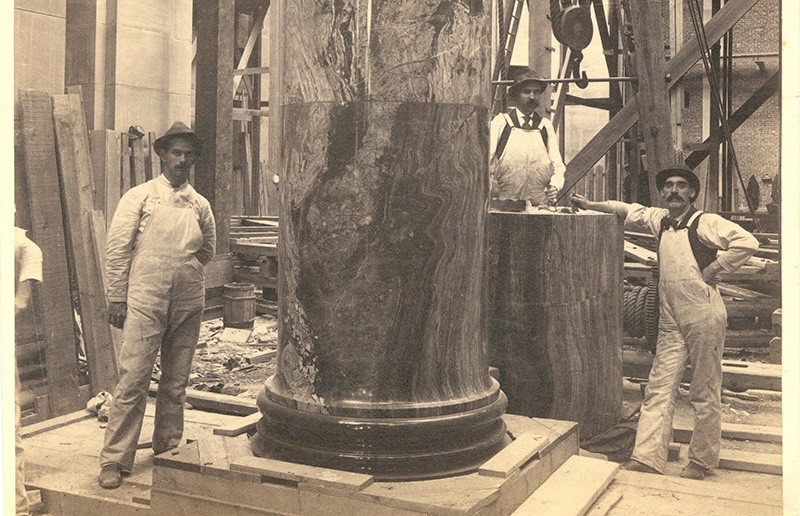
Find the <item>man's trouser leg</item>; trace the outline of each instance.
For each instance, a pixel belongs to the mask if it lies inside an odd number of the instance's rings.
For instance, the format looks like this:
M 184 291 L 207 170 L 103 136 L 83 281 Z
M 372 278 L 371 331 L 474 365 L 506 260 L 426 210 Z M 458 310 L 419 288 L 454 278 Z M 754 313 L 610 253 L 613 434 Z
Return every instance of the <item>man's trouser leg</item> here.
M 721 298 L 707 307 L 696 306 L 685 314 L 681 314 L 683 320 L 688 321 L 683 326 L 686 343 L 690 355 L 693 372 L 690 390 L 690 399 L 694 412 L 695 422 L 688 453 L 689 459 L 707 469 L 718 468 L 721 442 L 721 418 L 722 362 L 727 318 Z
M 663 473 L 666 466 L 669 444 L 672 438 L 672 424 L 679 384 L 685 368 L 687 357 L 687 350 L 680 332 L 670 311 L 662 309 L 660 315 L 657 348 L 641 408 L 641 413 L 637 427 L 636 440 L 632 458 Z
M 104 443 L 100 458 L 100 464 L 119 463 L 125 471 L 132 471 L 137 446 L 143 423 L 153 366 L 163 338 L 163 330 L 158 330 L 159 322 L 155 315 L 147 314 L 129 305 L 123 333 L 123 341 L 118 359 L 119 381 L 114 391 Z
M 202 304 L 185 314 L 172 314 L 173 319 L 178 319 L 165 336 L 161 351 L 161 366 L 162 374 L 160 378 L 156 405 L 155 426 L 153 436 L 153 453 L 158 454 L 178 446 L 182 438 L 184 423 L 183 414 L 187 388 L 193 358 L 199 335 L 203 309 Z
M 18 401 L 16 401 L 15 414 L 15 448 L 16 470 L 15 475 L 16 484 L 15 488 L 16 492 L 16 513 L 20 515 L 29 514 L 29 501 L 24 482 L 25 478 L 24 469 L 24 450 L 20 433 L 20 410 Z

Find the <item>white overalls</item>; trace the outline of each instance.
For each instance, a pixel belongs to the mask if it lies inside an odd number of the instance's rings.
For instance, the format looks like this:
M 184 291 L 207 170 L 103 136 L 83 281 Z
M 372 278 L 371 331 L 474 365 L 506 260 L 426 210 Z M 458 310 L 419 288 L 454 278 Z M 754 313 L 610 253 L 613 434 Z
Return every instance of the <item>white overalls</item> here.
M 676 230 L 670 227 L 662 233 L 658 251 L 660 275 L 659 285 L 660 313 L 657 348 L 642 406 L 632 458 L 663 473 L 666 465 L 669 444 L 672 438 L 672 423 L 678 389 L 687 361 L 691 361 L 693 373 L 690 389 L 690 399 L 695 415 L 695 424 L 689 449 L 689 459 L 705 468 L 716 468 L 719 463 L 721 428 L 721 415 L 722 361 L 727 315 L 725 307 L 717 287 L 704 282 L 690 245 L 687 228 Z M 699 216 L 699 211 L 684 225 L 689 226 L 693 218 Z
M 132 469 L 138 440 L 141 432 L 153 365 L 160 349 L 162 371 L 157 396 L 154 433 L 152 440 L 154 454 L 179 446 L 183 431 L 183 415 L 185 392 L 198 339 L 204 304 L 204 269 L 196 255 L 203 245 L 204 239 L 196 213 L 191 203 L 179 196 L 172 199 L 160 198 L 155 182 L 150 181 L 150 198 L 156 201 L 151 218 L 135 245 L 130 268 L 127 296 L 127 310 L 118 365 L 120 379 L 115 389 L 100 464 L 119 463 L 126 472 Z
M 557 136 L 548 119 L 542 119 L 537 129 L 523 129 L 515 126 L 507 112 L 497 116 L 504 118 L 504 122 L 511 126 L 511 131 L 504 149 L 497 162 L 492 164 L 492 172 L 497 185 L 491 196 L 501 199 L 530 200 L 532 204 L 547 204 L 545 190 L 551 184 L 561 190 L 564 183 L 564 165 L 557 148 Z M 549 145 L 545 146 L 541 132 L 543 127 L 547 127 Z M 492 132 L 497 134 L 499 124 L 497 120 L 492 121 Z M 495 152 L 497 135 L 493 134 L 491 152 Z

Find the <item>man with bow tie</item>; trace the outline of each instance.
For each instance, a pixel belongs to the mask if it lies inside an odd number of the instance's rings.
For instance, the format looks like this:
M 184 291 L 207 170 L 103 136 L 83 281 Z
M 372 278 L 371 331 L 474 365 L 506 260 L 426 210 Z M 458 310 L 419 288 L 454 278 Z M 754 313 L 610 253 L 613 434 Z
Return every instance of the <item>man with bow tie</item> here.
M 625 229 L 651 232 L 658 240 L 659 278 L 659 332 L 656 351 L 642 406 L 632 459 L 624 465 L 625 469 L 653 473 L 664 473 L 672 433 L 672 421 L 678 388 L 687 360 L 691 362 L 693 373 L 689 394 L 696 421 L 689 449 L 689 462 L 680 476 L 699 480 L 719 465 L 721 422 L 722 359 L 727 318 L 726 310 L 716 284 L 716 275 L 722 271 L 734 271 L 746 262 L 758 248 L 757 240 L 740 226 L 717 215 L 696 210 L 692 205 L 700 191 L 700 182 L 692 170 L 683 165 L 675 165 L 657 173 L 656 184 L 666 208 L 649 207 L 615 201 L 593 202 L 578 194 L 572 194 L 571 201 L 576 207 L 618 214 L 625 218 Z
M 509 99 L 516 104 L 515 108 L 494 117 L 490 126 L 491 179 L 491 197 L 499 199 L 530 200 L 531 204 L 554 204 L 559 190 L 563 189 L 565 166 L 558 148 L 558 139 L 554 128 L 549 119 L 542 117 L 535 111 L 539 104 L 540 98 L 547 85 L 532 69 L 525 68 L 515 73 L 512 84 L 508 92 Z

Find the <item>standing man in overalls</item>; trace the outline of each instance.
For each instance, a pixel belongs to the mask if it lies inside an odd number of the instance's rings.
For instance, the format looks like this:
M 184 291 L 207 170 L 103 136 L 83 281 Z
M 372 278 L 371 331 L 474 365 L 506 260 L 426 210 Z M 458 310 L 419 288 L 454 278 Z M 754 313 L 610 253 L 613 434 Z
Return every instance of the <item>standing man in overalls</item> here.
M 656 184 L 667 209 L 613 201 L 594 202 L 574 193 L 570 199 L 577 207 L 617 214 L 625 218 L 625 228 L 634 231 L 647 230 L 658 238 L 660 316 L 657 347 L 643 401 L 632 459 L 623 467 L 630 470 L 663 474 L 673 430 L 672 422 L 678 388 L 688 359 L 691 363 L 693 372 L 689 395 L 695 416 L 695 425 L 689 448 L 689 462 L 680 476 L 699 480 L 719 465 L 721 422 L 722 360 L 727 318 L 726 310 L 716 284 L 716 275 L 722 271 L 732 272 L 745 263 L 758 248 L 757 240 L 738 225 L 715 214 L 699 212 L 692 205 L 701 190 L 699 180 L 692 170 L 682 165 L 676 165 L 657 173 Z
M 204 266 L 214 257 L 216 240 L 215 221 L 209 202 L 188 183 L 189 173 L 202 148 L 202 140 L 185 124 L 177 122 L 161 137 L 155 141 L 154 147 L 161 160 L 161 175 L 128 191 L 120 200 L 108 233 L 106 273 L 110 324 L 123 330 L 123 340 L 118 358 L 119 381 L 115 389 L 102 451 L 100 457 L 101 471 L 98 479 L 100 486 L 108 489 L 119 487 L 122 474 L 131 472 L 144 418 L 152 369 L 160 350 L 162 373 L 157 394 L 154 433 L 152 439 L 154 455 L 179 446 L 182 437 L 185 394 L 200 328 L 205 299 L 204 282 Z
M 535 111 L 539 106 L 541 96 L 547 85 L 532 69 L 524 68 L 514 74 L 513 83 L 508 92 L 509 99 L 517 106 L 494 117 L 490 127 L 490 153 L 491 157 L 490 176 L 491 197 L 497 199 L 528 200 L 533 205 L 555 204 L 558 192 L 563 188 L 565 167 L 558 148 L 558 138 L 551 121 Z

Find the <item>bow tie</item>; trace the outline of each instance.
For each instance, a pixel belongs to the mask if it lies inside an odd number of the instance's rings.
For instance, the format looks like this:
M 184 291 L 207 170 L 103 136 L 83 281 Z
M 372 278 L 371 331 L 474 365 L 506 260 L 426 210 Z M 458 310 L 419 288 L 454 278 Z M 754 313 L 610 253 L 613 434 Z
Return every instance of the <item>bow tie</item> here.
M 524 119 L 522 126 L 523 129 L 533 129 L 532 119 L 533 118 L 525 114 Z
M 665 230 L 671 227 L 672 229 L 677 230 L 679 223 L 676 219 L 666 216 L 661 219 L 661 230 Z

